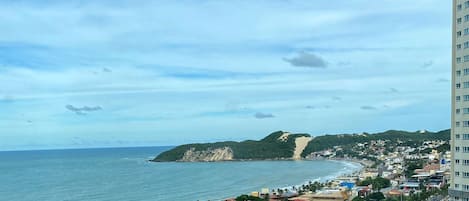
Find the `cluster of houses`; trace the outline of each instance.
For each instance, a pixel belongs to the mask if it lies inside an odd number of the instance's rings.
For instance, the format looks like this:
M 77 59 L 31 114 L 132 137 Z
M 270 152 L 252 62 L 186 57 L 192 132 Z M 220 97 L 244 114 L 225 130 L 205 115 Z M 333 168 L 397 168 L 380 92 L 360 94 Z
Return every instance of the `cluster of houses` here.
M 299 201 L 341 201 L 350 200 L 356 196 L 365 197 L 376 190 L 372 185 L 362 186 L 356 185 L 363 179 L 381 177 L 390 180 L 391 187 L 379 189 L 386 197 L 395 197 L 408 196 L 414 193 L 418 193 L 424 190 L 441 189 L 449 182 L 450 176 L 450 168 L 451 164 L 449 151 L 438 152 L 437 148 L 448 142 L 442 141 L 427 141 L 418 147 L 402 146 L 398 144 L 391 148 L 384 139 L 367 143 L 357 143 L 352 150 L 356 151 L 358 155 L 366 153 L 376 153 L 368 156 L 374 157 L 379 163 L 375 164 L 368 159 L 358 158 L 351 158 L 343 155 L 340 159 L 359 160 L 365 166 L 360 172 L 353 175 L 343 176 L 327 183 L 322 189 L 315 192 L 300 192 L 290 188 L 290 191 L 280 194 L 276 192 L 265 189 L 259 192 L 252 192 L 251 195 L 257 197 L 269 197 L 270 200 L 286 200 L 284 199 Z M 338 151 L 342 151 L 342 147 L 338 146 L 331 149 L 312 153 L 311 158 L 339 159 L 336 154 Z M 421 168 L 414 169 L 409 171 L 410 165 L 405 163 L 410 161 L 420 161 L 422 165 Z

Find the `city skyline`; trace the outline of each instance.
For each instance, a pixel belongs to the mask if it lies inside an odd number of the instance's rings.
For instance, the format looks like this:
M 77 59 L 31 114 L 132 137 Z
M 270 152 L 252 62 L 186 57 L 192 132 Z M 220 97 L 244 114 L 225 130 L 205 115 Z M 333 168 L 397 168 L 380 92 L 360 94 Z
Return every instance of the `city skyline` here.
M 128 146 L 173 145 L 194 142 L 229 140 L 258 139 L 275 130 L 309 133 L 313 135 L 361 132 L 376 132 L 391 129 L 413 130 L 427 129 L 435 131 L 450 128 L 451 101 L 451 4 L 435 0 L 414 2 L 410 5 L 403 0 L 373 2 L 356 0 L 338 3 L 298 1 L 280 2 L 180 2 L 162 1 L 157 3 L 126 1 L 107 2 L 51 1 L 47 6 L 31 1 L 0 3 L 0 26 L 7 30 L 0 33 L 0 90 L 0 150 Z

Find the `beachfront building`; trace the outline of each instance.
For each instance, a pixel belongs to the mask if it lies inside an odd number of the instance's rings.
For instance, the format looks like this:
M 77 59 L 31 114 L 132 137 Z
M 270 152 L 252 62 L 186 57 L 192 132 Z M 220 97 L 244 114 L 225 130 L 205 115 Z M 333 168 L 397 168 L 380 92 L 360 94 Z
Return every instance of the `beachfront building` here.
M 453 0 L 453 19 L 452 50 L 452 106 L 451 129 L 451 150 L 452 154 L 451 161 L 451 183 L 449 193 L 451 200 L 458 201 L 469 201 L 469 0 Z

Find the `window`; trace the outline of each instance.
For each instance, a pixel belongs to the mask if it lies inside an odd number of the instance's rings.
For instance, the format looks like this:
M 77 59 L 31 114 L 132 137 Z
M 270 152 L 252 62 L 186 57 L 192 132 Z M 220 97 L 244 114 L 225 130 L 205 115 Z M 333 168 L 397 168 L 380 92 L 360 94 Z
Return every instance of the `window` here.
M 465 41 L 467 42 L 464 42 L 464 49 L 465 49 L 469 48 L 469 41 Z
M 460 139 L 460 134 L 456 134 L 455 137 L 456 139 Z
M 468 75 L 469 73 L 469 68 L 465 68 L 467 69 L 464 69 L 464 75 Z
M 457 44 L 456 48 L 457 46 L 457 50 L 460 50 L 461 48 L 461 44 Z
M 464 58 L 464 62 L 465 62 L 469 61 L 469 55 L 465 55 Z
M 462 10 L 462 5 L 460 4 L 457 5 L 457 10 L 460 11 Z
M 469 33 L 469 28 L 465 28 L 464 31 L 464 35 L 468 35 Z
M 460 122 L 455 122 L 456 127 L 459 127 L 460 126 Z
M 460 109 L 456 109 L 456 114 L 459 114 L 460 113 Z
M 469 101 L 469 95 L 464 95 L 464 101 Z
M 469 114 L 469 108 L 463 108 L 463 113 L 465 114 Z
M 463 184 L 462 187 L 462 189 L 466 191 L 469 190 L 469 185 L 465 184 Z
M 460 96 L 456 96 L 456 100 L 458 103 L 461 99 Z
M 457 32 L 457 37 L 458 37 L 462 36 L 462 32 L 460 31 Z
M 458 177 L 460 176 L 460 172 L 455 172 L 455 176 Z
M 459 184 L 455 184 L 455 188 L 459 188 Z M 459 200 L 459 197 L 458 198 Z
M 457 76 L 460 76 L 461 75 L 461 71 L 459 70 L 457 70 L 456 73 Z
M 469 134 L 463 134 L 463 140 L 469 140 Z
M 464 18 L 465 23 L 466 22 L 469 21 L 469 15 L 465 15 Z
M 468 178 L 469 176 L 469 172 L 463 172 L 462 176 L 466 178 Z
M 455 162 L 456 164 L 460 164 L 460 160 L 458 159 L 456 159 Z
M 458 84 L 457 82 L 456 87 L 458 90 L 461 86 L 461 84 L 459 83 Z
M 455 147 L 455 152 L 460 152 L 460 147 Z
M 465 88 L 469 88 L 469 82 L 463 82 L 464 89 Z
M 469 1 L 465 1 L 464 3 L 464 7 L 467 8 L 469 8 Z
M 463 147 L 463 152 L 465 153 L 469 153 L 469 147 Z
M 465 166 L 469 166 L 469 160 L 463 160 L 463 165 Z
M 461 58 L 459 56 L 457 59 L 456 57 L 456 62 L 459 63 L 461 63 Z
M 460 24 L 462 23 L 462 18 L 457 18 L 457 23 Z
M 469 127 L 469 121 L 463 121 L 463 127 Z

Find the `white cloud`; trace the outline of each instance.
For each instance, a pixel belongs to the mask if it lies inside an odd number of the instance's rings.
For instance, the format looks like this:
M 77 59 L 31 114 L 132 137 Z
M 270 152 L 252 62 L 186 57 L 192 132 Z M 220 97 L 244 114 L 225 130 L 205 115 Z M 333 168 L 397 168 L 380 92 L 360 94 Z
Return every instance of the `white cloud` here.
M 52 2 L 45 5 L 27 1 L 20 3 L 13 1 L 0 3 L 0 38 L 0 105 L 2 109 L 0 127 L 10 129 L 8 144 L 13 144 L 27 137 L 39 141 L 42 136 L 48 138 L 48 143 L 62 143 L 82 133 L 90 133 L 87 139 L 101 138 L 103 133 L 118 133 L 112 137 L 133 138 L 136 128 L 141 138 L 126 141 L 155 140 L 169 135 L 173 143 L 182 138 L 192 140 L 215 137 L 191 135 L 195 129 L 200 133 L 219 133 L 226 130 L 228 136 L 237 136 L 237 130 L 263 135 L 273 130 L 296 130 L 300 132 L 331 132 L 365 131 L 369 129 L 420 129 L 434 120 L 433 126 L 444 129 L 450 125 L 439 120 L 449 109 L 449 89 L 434 80 L 450 79 L 450 18 L 450 3 L 436 0 L 407 2 L 407 0 L 381 2 L 348 1 L 339 3 L 308 1 L 278 2 L 269 3 L 261 2 L 144 2 L 140 4 L 130 1 L 104 2 Z M 299 51 L 313 52 L 308 61 L 299 63 L 318 67 L 325 66 L 321 57 L 334 64 L 354 64 L 350 65 L 331 65 L 319 71 L 302 68 L 293 68 L 281 58 L 294 58 Z M 81 106 L 100 106 L 106 109 L 82 118 L 69 114 L 64 105 Z M 404 107 L 408 113 L 407 120 L 426 111 L 418 105 L 432 105 L 432 110 L 443 114 L 428 114 L 425 122 L 402 123 Z M 256 111 L 269 111 L 257 116 L 276 116 L 268 121 L 252 121 Z M 361 106 L 374 106 L 380 112 L 359 112 Z M 422 60 L 432 62 L 431 71 L 422 71 Z M 331 97 L 341 97 L 340 104 L 331 104 Z M 384 117 L 375 115 L 382 112 L 390 115 Z M 327 114 L 320 112 L 330 105 Z M 354 120 L 345 124 L 342 118 Z M 25 128 L 28 119 L 34 123 Z M 227 105 L 232 100 L 239 104 Z M 369 124 L 372 117 L 374 125 Z

